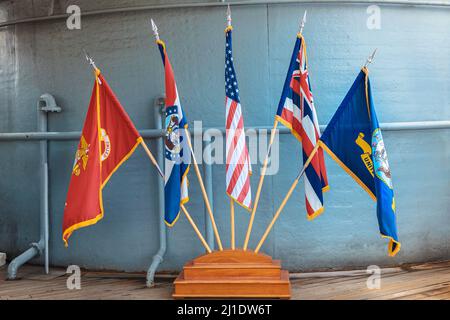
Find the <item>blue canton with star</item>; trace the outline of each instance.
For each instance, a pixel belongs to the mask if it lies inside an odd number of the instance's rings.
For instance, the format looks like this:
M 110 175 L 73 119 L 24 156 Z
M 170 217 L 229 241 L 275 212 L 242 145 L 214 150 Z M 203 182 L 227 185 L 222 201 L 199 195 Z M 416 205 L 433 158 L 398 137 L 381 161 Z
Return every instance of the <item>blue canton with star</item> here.
M 240 103 L 239 92 L 237 80 L 236 76 L 233 62 L 232 49 L 232 31 L 230 30 L 226 32 L 225 62 L 225 88 L 226 96 L 231 99 L 239 103 Z

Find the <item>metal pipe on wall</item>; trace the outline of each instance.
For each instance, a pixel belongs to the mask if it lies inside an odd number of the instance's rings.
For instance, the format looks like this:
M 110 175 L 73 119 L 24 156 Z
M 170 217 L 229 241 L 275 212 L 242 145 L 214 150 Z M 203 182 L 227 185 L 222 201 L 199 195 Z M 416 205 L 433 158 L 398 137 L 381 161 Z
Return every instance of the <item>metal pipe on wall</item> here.
M 173 4 L 159 4 L 139 6 L 94 10 L 86 12 L 81 12 L 81 16 L 93 16 L 107 14 L 146 11 L 150 10 L 169 9 L 192 8 L 219 7 L 224 6 L 229 4 L 233 6 L 265 5 L 296 4 L 315 5 L 320 4 L 325 5 L 329 4 L 350 5 L 371 5 L 375 4 L 380 5 L 409 6 L 421 6 L 444 7 L 450 7 L 450 3 L 443 1 L 434 0 L 424 1 L 415 1 L 405 0 L 389 1 L 385 0 L 373 1 L 367 0 L 363 1 L 359 0 L 346 0 L 348 1 L 326 0 L 307 1 L 299 0 L 283 0 L 279 1 L 273 0 L 255 0 L 251 1 L 219 2 L 200 2 Z M 26 23 L 31 23 L 65 19 L 69 17 L 69 14 L 60 14 L 54 15 L 36 17 L 13 20 L 0 23 L 0 28 L 3 27 Z
M 147 287 L 152 287 L 154 284 L 154 278 L 156 270 L 162 261 L 163 261 L 166 250 L 167 245 L 166 228 L 164 216 L 164 181 L 158 175 L 158 201 L 159 223 L 159 248 L 157 252 L 153 257 L 152 263 L 148 269 L 146 279 L 146 283 Z M 154 116 L 155 126 L 156 130 L 162 131 L 162 115 L 164 104 L 164 98 L 156 98 L 154 105 Z M 164 154 L 163 141 L 157 141 L 157 161 L 162 168 L 164 168 Z
M 0 141 L 28 141 L 51 140 L 58 141 L 79 140 L 81 136 L 81 131 L 74 131 L 70 132 L 30 132 L 8 133 L 0 133 Z M 139 130 L 139 132 L 143 138 L 159 138 L 163 136 L 165 131 L 156 129 L 150 129 L 146 130 Z
M 0 133 L 0 141 L 20 141 L 53 140 L 57 141 L 66 140 L 79 140 L 81 133 L 80 131 L 75 131 L 71 132 L 30 132 L 8 133 Z M 402 122 L 380 123 L 380 128 L 385 131 L 421 130 L 442 129 L 450 129 L 450 120 L 444 120 L 440 121 L 426 121 Z M 143 138 L 159 138 L 163 136 L 165 131 L 157 129 L 149 129 L 145 130 L 139 130 L 139 131 Z M 247 127 L 246 130 L 255 130 L 258 132 L 261 130 L 270 130 L 271 126 L 259 126 L 255 127 Z M 291 131 L 285 127 L 277 129 L 280 134 L 286 134 Z M 223 133 L 225 132 L 225 128 L 215 128 Z M 320 125 L 321 132 L 325 129 L 326 125 Z M 203 128 L 203 133 L 209 129 L 210 128 Z
M 12 280 L 16 278 L 17 276 L 18 269 L 24 264 L 35 257 L 44 254 L 44 259 L 45 273 L 49 274 L 49 227 L 48 180 L 48 140 L 41 140 L 40 143 L 40 222 L 40 240 L 36 243 L 32 243 L 30 248 L 16 258 L 12 260 L 8 267 L 8 279 Z M 54 97 L 46 93 L 39 98 L 37 105 L 38 130 L 41 132 L 47 132 L 47 120 L 48 112 L 60 112 L 61 110 L 56 104 Z
M 445 129 L 450 129 L 450 120 L 437 121 L 426 121 L 404 122 L 400 122 L 380 123 L 380 129 L 384 131 L 394 131 L 417 130 Z M 258 132 L 262 130 L 270 131 L 273 128 L 270 126 L 258 126 L 256 127 L 246 127 L 246 131 L 254 131 Z M 289 129 L 285 127 L 278 127 L 277 130 L 279 134 L 286 134 L 291 133 Z M 323 132 L 327 125 L 320 125 L 320 131 Z M 216 130 L 220 130 L 224 135 L 225 131 L 225 128 L 214 128 Z M 205 132 L 212 128 L 205 127 L 203 130 Z M 0 139 L 1 141 L 1 134 Z
M 210 204 L 212 210 L 214 210 L 213 198 L 212 177 L 211 152 L 207 152 L 202 156 L 204 157 L 203 161 L 203 165 L 205 181 L 205 187 L 206 191 Z M 210 248 L 214 249 L 214 232 L 211 219 L 205 206 L 205 228 L 206 240 Z M 202 138 L 202 153 L 205 149 L 206 145 L 211 143 L 211 137 L 206 131 Z M 205 145 L 204 139 L 208 143 Z

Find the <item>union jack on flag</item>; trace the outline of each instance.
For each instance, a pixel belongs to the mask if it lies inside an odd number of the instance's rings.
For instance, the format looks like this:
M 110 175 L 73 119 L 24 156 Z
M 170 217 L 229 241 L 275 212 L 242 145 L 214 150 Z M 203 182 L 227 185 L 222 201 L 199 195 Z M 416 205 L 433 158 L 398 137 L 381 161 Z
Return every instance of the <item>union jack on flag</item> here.
M 320 133 L 318 121 L 313 99 L 307 67 L 306 45 L 302 35 L 298 33 L 287 76 L 284 85 L 276 116 L 277 120 L 290 129 L 292 134 L 302 143 L 303 159 L 303 163 L 307 160 L 317 143 L 320 137 Z M 323 151 L 320 147 L 307 168 L 306 168 L 304 177 L 305 183 L 305 201 L 308 219 L 311 220 L 324 211 L 322 192 L 329 190 L 325 165 L 324 160 Z
M 245 138 L 244 124 L 239 95 L 238 85 L 233 62 L 232 49 L 232 26 L 226 28 L 225 67 L 225 89 L 226 97 L 225 101 L 226 109 L 226 193 L 235 201 L 245 208 L 250 210 L 251 206 L 251 189 L 250 185 L 251 165 Z

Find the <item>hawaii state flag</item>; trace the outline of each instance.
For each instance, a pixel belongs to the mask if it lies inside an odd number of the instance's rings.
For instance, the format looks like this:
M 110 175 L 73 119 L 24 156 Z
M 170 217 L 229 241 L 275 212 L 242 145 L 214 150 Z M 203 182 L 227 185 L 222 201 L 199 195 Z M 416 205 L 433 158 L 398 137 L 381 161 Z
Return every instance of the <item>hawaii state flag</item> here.
M 142 139 L 132 122 L 104 78 L 97 68 L 92 94 L 80 140 L 75 156 L 69 188 L 65 205 L 63 224 L 63 241 L 68 247 L 68 239 L 75 230 L 94 224 L 102 218 L 104 214 L 102 196 L 102 190 L 112 175 L 131 155 Z
M 175 224 L 179 216 L 181 205 L 189 201 L 188 190 L 188 182 L 187 175 L 189 171 L 190 157 L 190 150 L 187 142 L 186 129 L 188 126 L 186 117 L 181 106 L 176 84 L 173 70 L 166 51 L 165 43 L 161 40 L 157 40 L 157 44 L 160 51 L 165 70 L 165 128 L 166 132 L 165 143 L 165 208 L 165 222 L 170 228 Z
M 320 136 L 320 132 L 318 120 L 313 98 L 307 64 L 306 45 L 303 36 L 299 33 L 296 40 L 289 67 L 279 104 L 276 117 L 277 120 L 290 129 L 291 133 L 302 143 L 303 163 L 305 163 L 318 143 Z M 308 167 L 306 168 L 304 177 L 305 189 L 305 202 L 308 220 L 311 220 L 323 212 L 324 208 L 323 201 L 323 192 L 329 189 L 323 153 L 322 149 L 319 148 Z

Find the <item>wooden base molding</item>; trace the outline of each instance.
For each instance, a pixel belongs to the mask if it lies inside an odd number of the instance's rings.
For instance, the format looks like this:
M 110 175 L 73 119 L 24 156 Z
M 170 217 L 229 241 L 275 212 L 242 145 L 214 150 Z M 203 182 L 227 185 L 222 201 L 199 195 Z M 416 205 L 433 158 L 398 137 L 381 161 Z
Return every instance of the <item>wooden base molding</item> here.
M 267 298 L 290 299 L 291 293 L 288 271 L 282 270 L 280 260 L 274 260 L 267 255 L 251 251 L 235 250 L 227 249 L 222 251 L 215 251 L 211 253 L 200 256 L 189 262 L 184 266 L 183 270 L 174 282 L 174 290 L 173 297 L 178 299 L 187 298 Z

